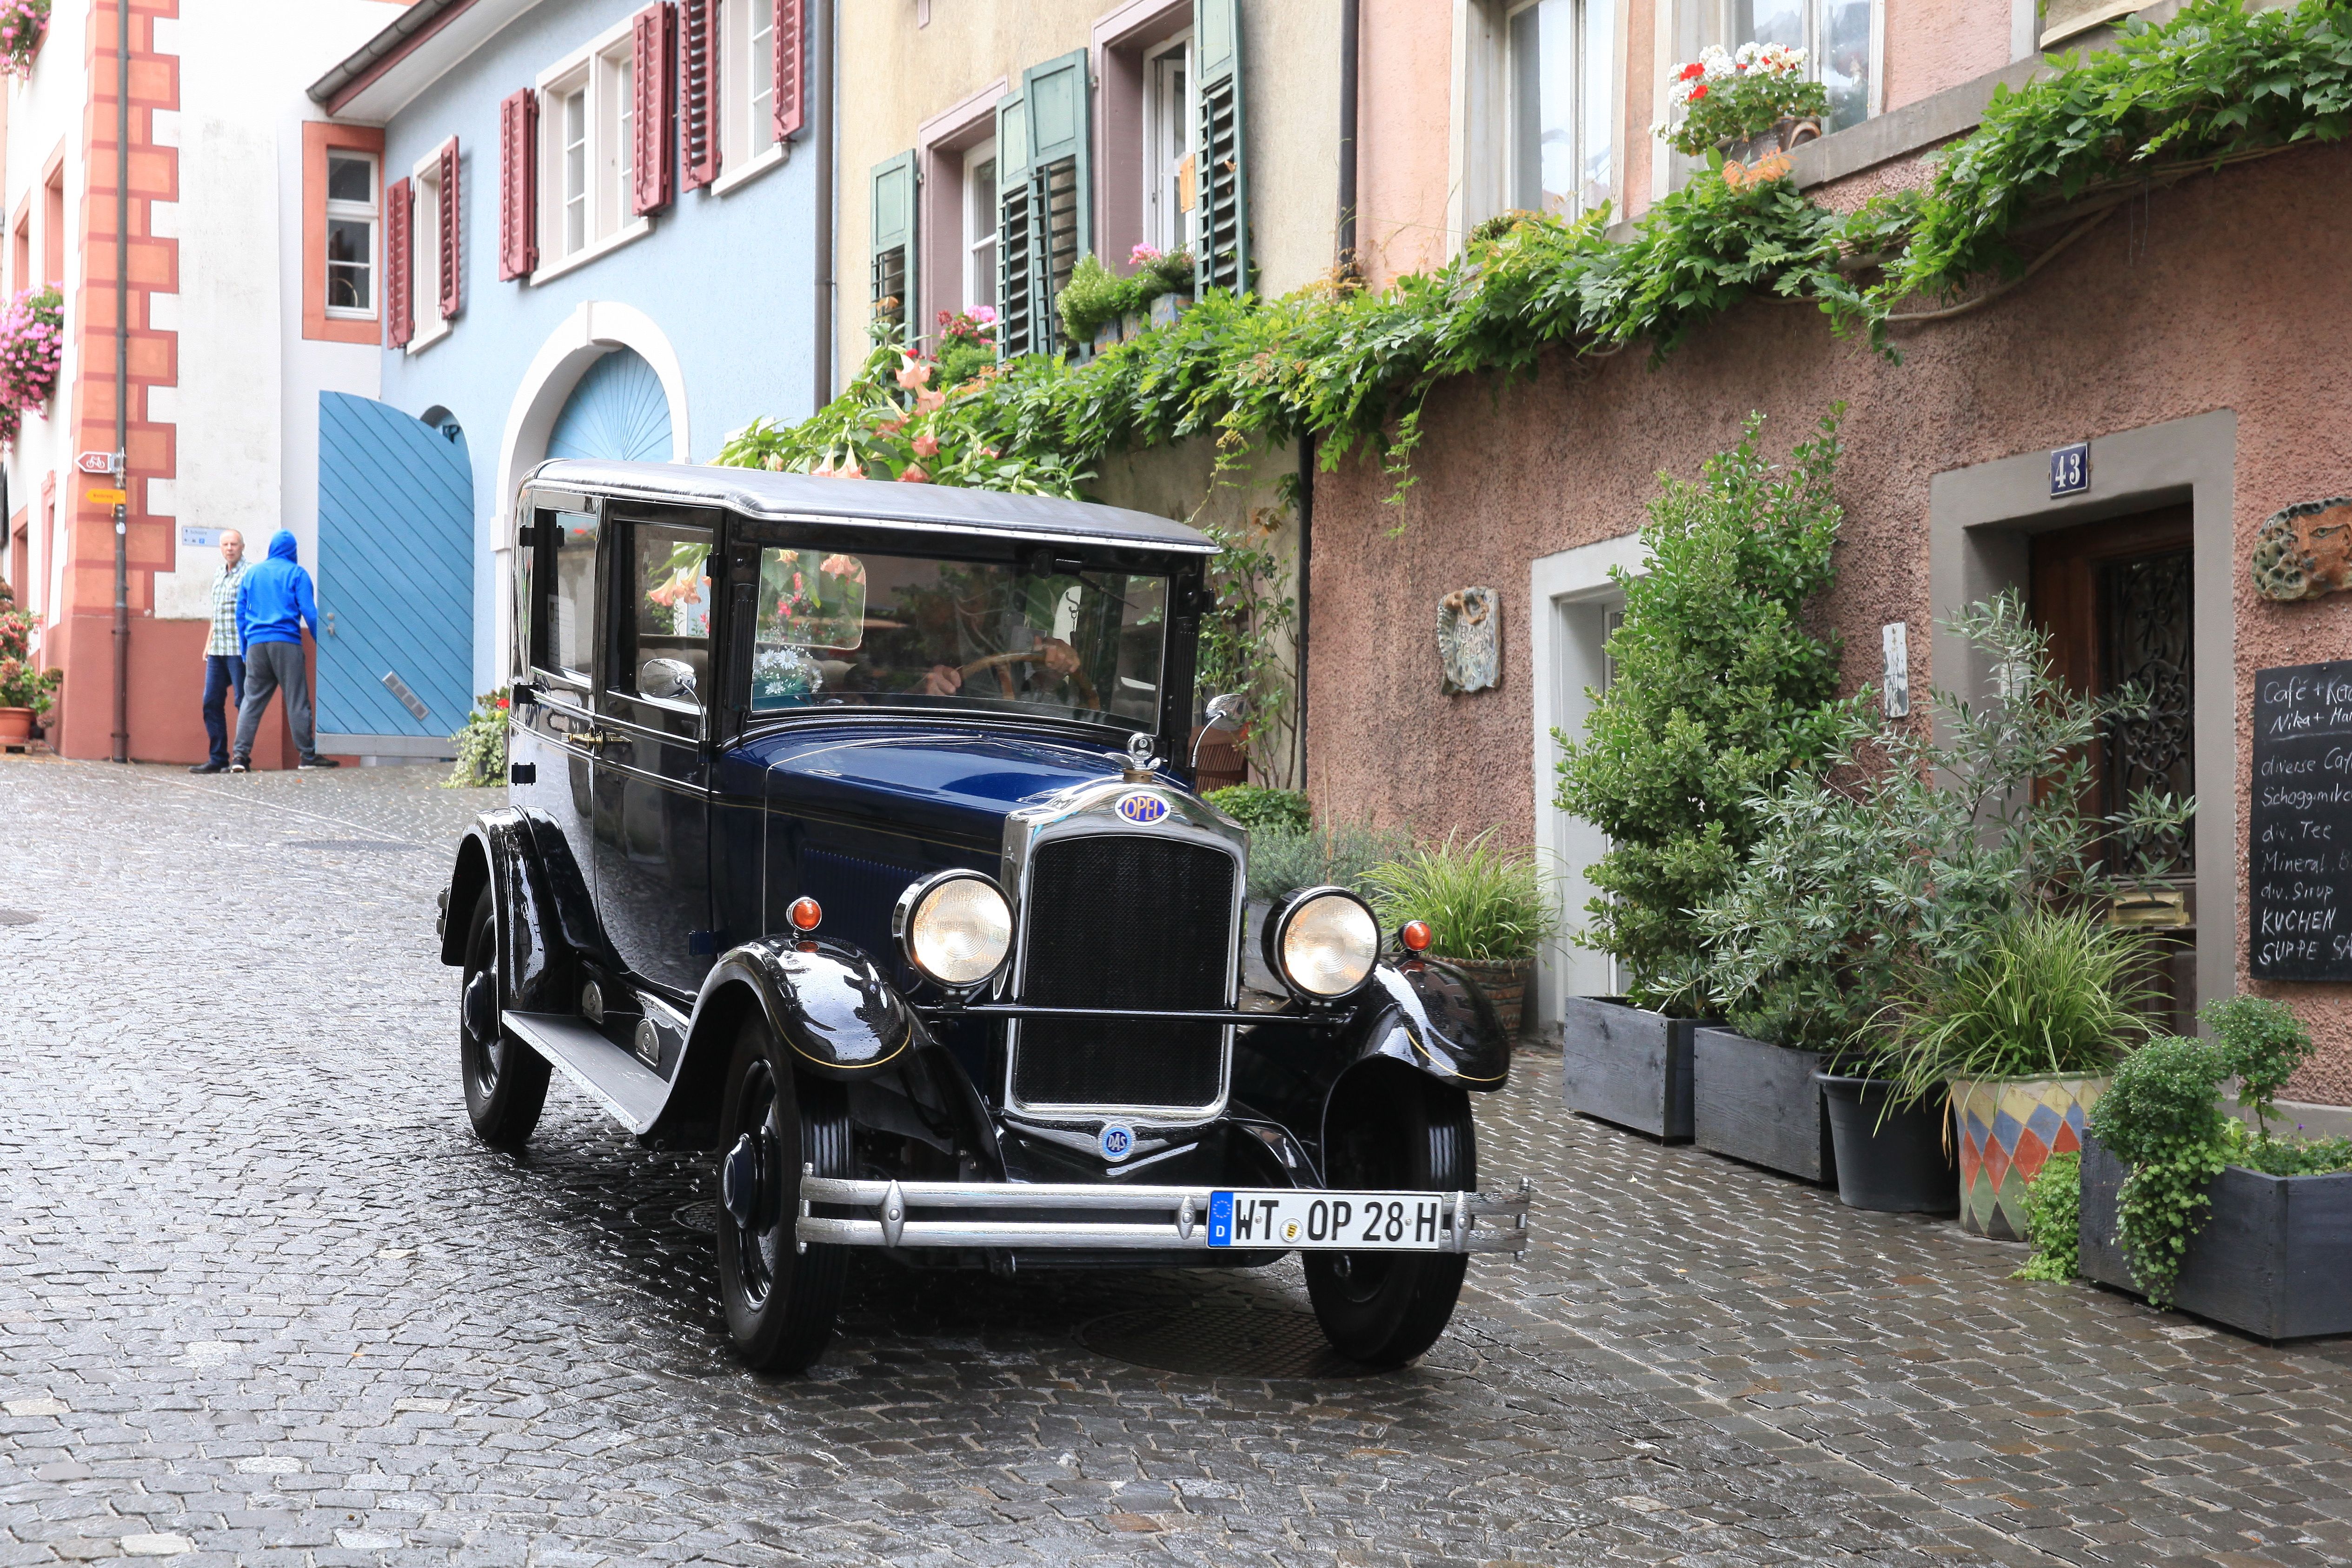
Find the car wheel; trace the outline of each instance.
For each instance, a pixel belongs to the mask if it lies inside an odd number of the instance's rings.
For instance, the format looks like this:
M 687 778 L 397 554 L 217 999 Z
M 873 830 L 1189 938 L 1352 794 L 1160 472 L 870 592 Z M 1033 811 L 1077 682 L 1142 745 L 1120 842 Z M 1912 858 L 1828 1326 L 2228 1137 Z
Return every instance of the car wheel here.
M 493 892 L 487 885 L 479 893 L 469 920 L 462 975 L 460 1030 L 461 1068 L 467 1110 L 474 1129 L 488 1144 L 512 1152 L 525 1146 L 540 1120 L 550 1079 L 550 1066 L 544 1058 L 505 1037 L 499 1022 L 503 1001 L 499 967 L 499 942 Z
M 823 1353 L 834 1331 L 847 1271 L 846 1249 L 835 1246 L 796 1244 L 800 1182 L 804 1163 L 824 1175 L 850 1174 L 851 1138 L 842 1086 L 801 1075 L 762 1017 L 755 1012 L 740 1030 L 729 1071 L 720 1120 L 719 1284 L 730 1334 L 741 1358 L 756 1371 L 788 1373 L 803 1372 Z
M 1327 1112 L 1326 1174 L 1336 1189 L 1426 1191 L 1468 1190 L 1475 1186 L 1475 1136 L 1467 1097 L 1460 1089 L 1435 1083 L 1407 1071 L 1375 1069 L 1351 1074 Z M 1327 1340 L 1342 1354 L 1369 1365 L 1398 1365 L 1420 1356 L 1444 1331 L 1465 1277 L 1466 1257 L 1451 1253 L 1370 1252 L 1307 1252 L 1303 1261 L 1310 1300 Z

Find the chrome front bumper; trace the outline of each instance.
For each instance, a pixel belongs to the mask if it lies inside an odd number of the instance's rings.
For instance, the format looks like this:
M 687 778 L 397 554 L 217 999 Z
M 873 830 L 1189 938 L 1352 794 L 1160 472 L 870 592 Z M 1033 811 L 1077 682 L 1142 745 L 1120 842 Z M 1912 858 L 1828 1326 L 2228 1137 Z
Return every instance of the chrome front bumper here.
M 1060 1249 L 1210 1250 L 1207 1222 L 1211 1187 L 896 1182 L 821 1177 L 803 1174 L 796 1236 L 803 1250 L 808 1244 L 885 1247 Z M 1514 1192 L 1456 1192 L 1445 1194 L 1442 1251 L 1458 1253 L 1525 1252 L 1532 1187 L 1524 1176 Z M 974 1212 L 1010 1209 L 1052 1212 L 1054 1219 L 908 1218 L 914 1209 Z M 1168 1216 L 1156 1223 L 1088 1221 L 1089 1213 L 1160 1211 Z M 874 1211 L 875 1217 L 837 1217 L 812 1215 L 815 1204 Z M 1218 1251 L 1278 1250 L 1244 1247 Z

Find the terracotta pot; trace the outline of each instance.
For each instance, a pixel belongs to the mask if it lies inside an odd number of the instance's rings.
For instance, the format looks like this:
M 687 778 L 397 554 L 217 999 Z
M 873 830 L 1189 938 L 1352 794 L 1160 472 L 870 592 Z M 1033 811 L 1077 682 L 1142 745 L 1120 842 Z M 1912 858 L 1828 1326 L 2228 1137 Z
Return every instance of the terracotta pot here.
M 0 744 L 19 745 L 28 743 L 36 710 L 27 707 L 0 707 Z
M 1440 957 L 1440 961 L 1462 972 L 1484 993 L 1497 1010 L 1507 1037 L 1516 1039 L 1521 1031 L 1527 986 L 1532 974 L 1533 961 L 1494 962 Z
M 1726 159 L 1748 163 L 1780 153 L 1791 151 L 1808 142 L 1819 139 L 1823 133 L 1820 120 L 1813 118 L 1784 117 L 1770 128 L 1745 141 L 1732 140 L 1721 144 Z
M 2052 1154 L 2080 1151 L 2086 1115 L 2113 1080 L 2105 1075 L 2052 1075 L 1951 1081 L 1950 1100 L 1958 1155 L 1961 1223 L 1966 1232 L 2008 1240 L 2027 1239 L 2026 1187 Z

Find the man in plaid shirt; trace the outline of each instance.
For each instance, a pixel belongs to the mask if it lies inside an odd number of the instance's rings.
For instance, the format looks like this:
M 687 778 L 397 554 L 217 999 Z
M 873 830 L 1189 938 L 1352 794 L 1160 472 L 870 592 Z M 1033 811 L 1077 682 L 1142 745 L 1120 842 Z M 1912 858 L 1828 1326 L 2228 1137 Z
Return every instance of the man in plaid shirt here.
M 242 533 L 231 528 L 221 532 L 219 542 L 222 562 L 211 584 L 211 627 L 205 649 L 205 680 L 202 712 L 211 749 L 208 761 L 189 770 L 198 773 L 219 773 L 229 768 L 228 738 L 224 705 L 226 697 L 234 690 L 241 700 L 245 680 L 245 664 L 236 613 L 238 589 L 246 571 Z

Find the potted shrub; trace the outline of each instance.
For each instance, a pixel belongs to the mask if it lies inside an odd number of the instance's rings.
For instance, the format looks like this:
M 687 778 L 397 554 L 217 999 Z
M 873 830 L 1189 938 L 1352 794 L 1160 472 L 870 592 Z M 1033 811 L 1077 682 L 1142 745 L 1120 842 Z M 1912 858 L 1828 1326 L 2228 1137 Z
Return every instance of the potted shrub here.
M 1613 954 L 1627 986 L 1623 997 L 1569 998 L 1563 1009 L 1563 1091 L 1569 1108 L 1666 1139 L 1691 1137 L 1693 1037 L 1711 999 L 1685 986 L 1700 945 L 1689 913 L 1729 884 L 1758 832 L 1757 804 L 1784 775 L 1828 756 L 1843 730 L 1837 693 L 1838 643 L 1806 630 L 1805 605 L 1832 583 L 1832 551 L 1841 513 L 1832 492 L 1839 447 L 1834 413 L 1777 468 L 1758 450 L 1761 416 L 1751 416 L 1740 444 L 1708 461 L 1697 483 L 1667 480 L 1642 531 L 1650 562 L 1643 575 L 1620 574 L 1626 608 L 1608 647 L 1615 677 L 1594 701 L 1580 738 L 1561 735 L 1557 804 L 1604 831 L 1612 847 L 1587 873 L 1598 890 L 1578 942 Z
M 2009 694 L 1979 708 L 1946 690 L 1932 693 L 1933 724 L 1876 724 L 1846 711 L 1828 767 L 1793 771 L 1758 803 L 1755 842 L 1729 885 L 1693 907 L 1700 951 L 1678 991 L 1686 1010 L 1718 1009 L 1746 1035 L 1818 1052 L 1841 1198 L 1853 1206 L 1949 1213 L 1958 1207 L 1958 1180 L 1943 1120 L 1948 1079 L 2032 1060 L 2030 1012 L 2042 1002 L 2008 994 L 2033 974 L 2019 953 L 1992 956 L 2031 928 L 2039 961 L 2057 962 L 2064 910 L 2091 910 L 2156 866 L 2185 824 L 2191 804 L 2144 793 L 2122 811 L 2095 819 L 2084 814 L 2089 742 L 2137 698 L 2084 699 L 2059 680 L 2020 597 L 2010 594 L 1956 616 L 1950 626 L 2009 677 Z M 2121 1021 L 2089 1026 L 2056 1063 L 2097 1065 L 2135 1030 Z M 2087 914 L 2066 963 L 2120 958 Z M 2013 1023 L 2011 1055 L 1974 1056 L 2004 1007 Z M 1789 1144 L 1816 1133 L 1801 1104 Z M 1969 1011 L 1958 976 L 1978 988 Z M 2113 1019 L 2111 993 L 2095 1011 Z M 2117 848 L 2134 874 L 2117 873 Z
M 2019 1241 L 2030 1237 L 2028 1186 L 2052 1155 L 2080 1152 L 2085 1116 L 2108 1087 L 2110 1071 L 2123 1050 L 2147 1037 L 2148 948 L 2142 931 L 2112 926 L 2098 910 L 2030 909 L 2003 921 L 1979 954 L 1950 968 L 1926 965 L 1916 971 L 1904 999 L 1898 1078 L 1916 1102 L 1930 1102 L 1940 1089 L 1948 1100 L 1957 1143 L 1960 1217 L 1965 1231 Z
M 2272 1340 L 2352 1331 L 2352 1139 L 2309 1140 L 2272 1131 L 2274 1096 L 2313 1049 L 2311 1037 L 2290 1010 L 2276 1001 L 2243 996 L 2209 1005 L 2200 1014 L 2211 1039 L 2163 1038 L 2140 1048 L 2117 1067 L 2111 1089 L 2091 1113 L 2079 1192 L 2079 1268 L 2088 1278 Z M 2224 1112 L 2221 1093 L 2232 1076 L 2240 1079 L 2240 1103 L 2255 1115 L 2253 1127 Z
M 1679 106 L 1680 117 L 1660 127 L 1658 133 L 1686 156 L 1751 159 L 1790 150 L 1822 134 L 1822 121 L 1830 108 L 1825 84 L 1806 79 L 1807 51 L 1785 45 L 1748 43 L 1731 54 L 1716 46 L 1703 49 L 1698 59 L 1677 66 L 1668 83 L 1668 103 Z
M 1131 338 L 1149 329 L 1172 325 L 1192 303 L 1195 260 L 1189 248 L 1164 252 L 1140 243 L 1132 248 L 1129 261 L 1137 269 L 1131 280 L 1134 289 L 1133 301 L 1125 322 L 1126 335 Z
M 57 669 L 41 670 L 34 666 L 31 639 L 36 627 L 33 616 L 15 606 L 12 591 L 0 582 L 0 744 L 23 745 L 30 740 L 33 725 L 47 712 L 63 672 Z
M 1538 948 L 1554 934 L 1557 920 L 1554 904 L 1530 849 L 1503 849 L 1493 844 L 1491 828 L 1458 846 L 1451 836 L 1441 847 L 1418 848 L 1370 869 L 1366 876 L 1374 910 L 1391 930 L 1417 919 L 1431 927 L 1432 943 L 1423 956 L 1447 964 L 1475 984 L 1495 1005 L 1507 1035 L 1516 1038 L 1522 1026 L 1526 989 Z

